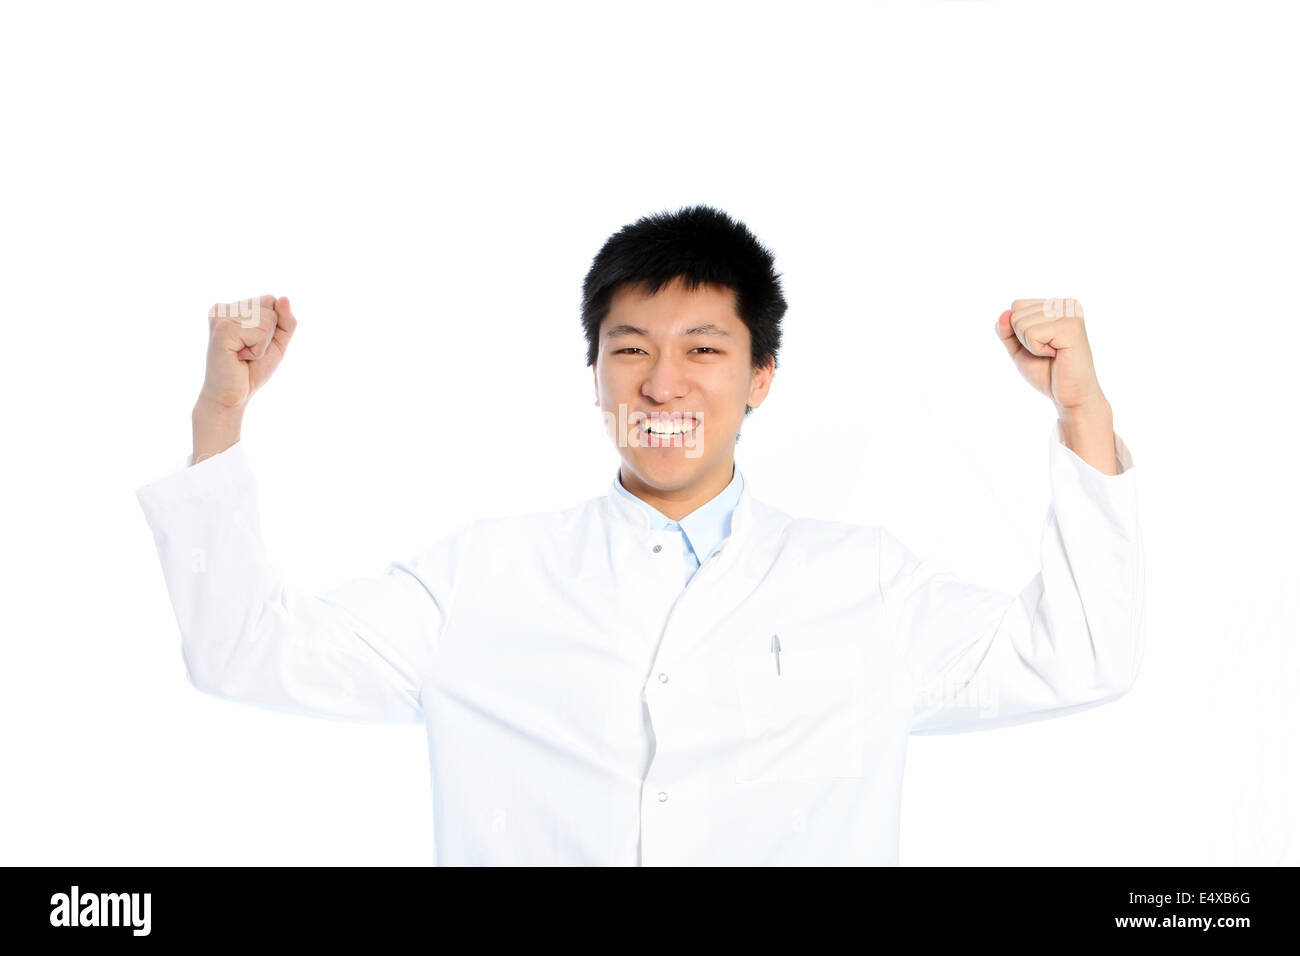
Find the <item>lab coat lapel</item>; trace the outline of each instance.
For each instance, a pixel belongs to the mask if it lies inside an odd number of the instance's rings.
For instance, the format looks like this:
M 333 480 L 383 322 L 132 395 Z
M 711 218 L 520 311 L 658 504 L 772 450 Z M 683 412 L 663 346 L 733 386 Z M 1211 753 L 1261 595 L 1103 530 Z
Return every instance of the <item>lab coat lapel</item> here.
M 656 666 L 682 660 L 704 647 L 728 620 L 738 616 L 772 566 L 778 552 L 781 528 L 791 518 L 754 498 L 750 479 L 742 473 L 743 486 L 732 517 L 730 534 L 706 557 L 689 582 L 670 596 L 671 600 L 661 607 L 633 582 L 616 579 L 623 568 L 635 569 L 645 563 L 637 560 L 615 563 L 616 587 L 625 600 L 634 601 L 641 612 L 649 611 L 651 619 L 663 623 L 655 656 Z M 630 553 L 640 556 L 647 554 L 660 532 L 652 532 L 646 512 L 618 491 L 616 475 L 609 487 L 606 498 L 611 554 Z M 674 557 L 673 568 L 679 568 L 680 562 Z

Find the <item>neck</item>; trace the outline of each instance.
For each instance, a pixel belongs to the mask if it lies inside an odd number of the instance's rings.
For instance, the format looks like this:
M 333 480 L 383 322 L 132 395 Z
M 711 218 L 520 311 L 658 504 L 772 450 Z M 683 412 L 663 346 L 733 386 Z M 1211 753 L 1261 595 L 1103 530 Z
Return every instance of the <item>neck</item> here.
M 625 465 L 620 468 L 619 478 L 626 490 L 655 508 L 671 520 L 677 521 L 692 513 L 721 493 L 731 482 L 734 476 L 734 459 L 729 459 L 720 467 L 687 486 L 679 489 L 664 489 L 652 487 L 630 473 Z

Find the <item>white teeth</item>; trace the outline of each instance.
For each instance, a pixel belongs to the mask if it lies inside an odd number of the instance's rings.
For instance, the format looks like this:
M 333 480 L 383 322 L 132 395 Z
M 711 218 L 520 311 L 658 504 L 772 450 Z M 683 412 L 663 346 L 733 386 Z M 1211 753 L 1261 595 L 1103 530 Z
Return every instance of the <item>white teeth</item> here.
M 642 430 L 657 435 L 675 435 L 682 434 L 693 429 L 696 424 L 692 419 L 684 421 L 670 422 L 665 421 L 643 422 L 641 426 Z

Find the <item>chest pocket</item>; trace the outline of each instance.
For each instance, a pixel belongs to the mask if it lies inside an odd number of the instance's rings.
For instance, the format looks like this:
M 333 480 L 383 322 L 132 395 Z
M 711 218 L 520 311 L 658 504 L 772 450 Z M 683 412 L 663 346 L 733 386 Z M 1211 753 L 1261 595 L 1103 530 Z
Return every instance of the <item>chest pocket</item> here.
M 838 777 L 855 778 L 866 775 L 865 742 L 867 711 L 864 655 L 860 646 L 849 642 L 820 642 L 813 636 L 792 634 L 780 638 L 780 674 L 777 670 L 777 654 L 770 650 L 770 634 L 733 656 L 732 666 L 743 722 L 743 737 L 735 765 L 736 783 L 754 783 Z

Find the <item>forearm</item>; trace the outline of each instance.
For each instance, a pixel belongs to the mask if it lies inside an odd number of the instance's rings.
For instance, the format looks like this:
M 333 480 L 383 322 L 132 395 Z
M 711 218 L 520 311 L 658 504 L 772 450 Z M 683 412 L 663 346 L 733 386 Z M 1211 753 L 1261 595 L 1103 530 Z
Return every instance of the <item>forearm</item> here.
M 1099 472 L 1109 476 L 1117 475 L 1117 455 L 1114 437 L 1112 408 L 1104 398 L 1093 405 L 1061 410 L 1059 414 L 1064 441 L 1067 447 Z
M 227 450 L 240 440 L 243 410 L 239 408 L 233 409 L 215 406 L 200 398 L 196 403 L 192 412 L 193 448 L 192 465 Z

